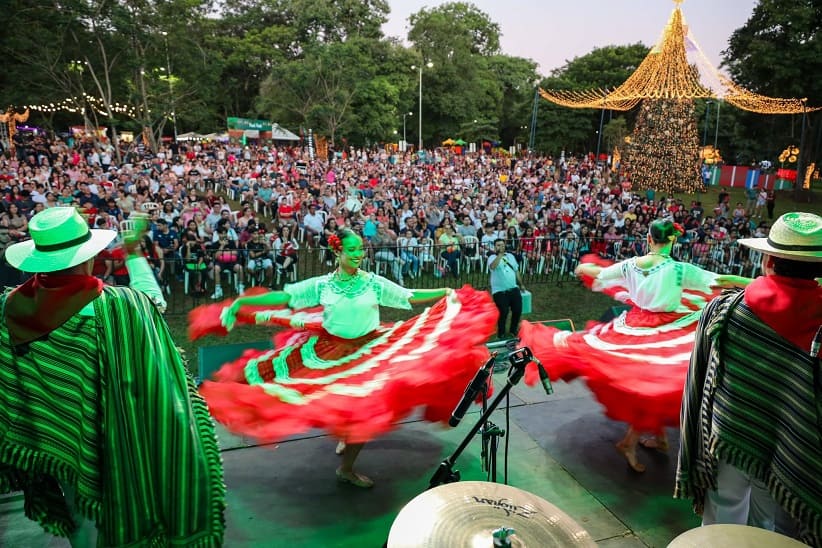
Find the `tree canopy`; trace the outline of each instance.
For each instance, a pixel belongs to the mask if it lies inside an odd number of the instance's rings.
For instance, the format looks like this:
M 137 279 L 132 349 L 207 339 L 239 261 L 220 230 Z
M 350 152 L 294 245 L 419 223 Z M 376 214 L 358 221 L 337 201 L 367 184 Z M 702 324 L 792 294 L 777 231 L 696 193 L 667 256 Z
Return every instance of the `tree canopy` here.
M 223 130 L 228 116 L 270 119 L 292 129 L 309 128 L 334 140 L 360 144 L 399 140 L 404 113 L 413 113 L 406 126 L 408 142 L 417 142 L 422 91 L 422 139 L 428 145 L 450 138 L 497 141 L 505 146 L 528 142 L 537 86 L 558 89 L 611 88 L 624 81 L 649 51 L 642 43 L 601 47 L 574 59 L 545 77 L 538 74 L 535 61 L 505 54 L 500 48 L 500 25 L 470 2 L 448 2 L 410 15 L 407 44 L 383 35 L 382 26 L 390 14 L 387 0 L 79 0 L 5 0 L 7 28 L 17 30 L 0 35 L 0 52 L 4 60 L 1 105 L 59 105 L 49 111 L 34 112 L 34 123 L 63 132 L 68 126 L 84 123 L 149 133 L 154 141 L 174 130 L 208 132 Z M 736 82 L 768 95 L 808 97 L 809 104 L 822 105 L 822 82 L 809 76 L 821 72 L 822 50 L 819 34 L 821 16 L 814 0 L 760 0 L 748 22 L 732 35 L 724 62 Z M 538 99 L 535 149 L 551 153 L 609 151 L 616 136 L 634 125 L 636 113 L 566 110 Z M 797 143 L 802 117 L 768 117 L 740 113 L 722 105 L 718 133 L 715 129 L 716 106 L 706 115 L 706 104 L 696 104 L 700 135 L 715 134 L 726 157 L 762 158 L 777 155 L 791 137 Z M 820 126 L 813 115 L 807 120 L 813 133 Z

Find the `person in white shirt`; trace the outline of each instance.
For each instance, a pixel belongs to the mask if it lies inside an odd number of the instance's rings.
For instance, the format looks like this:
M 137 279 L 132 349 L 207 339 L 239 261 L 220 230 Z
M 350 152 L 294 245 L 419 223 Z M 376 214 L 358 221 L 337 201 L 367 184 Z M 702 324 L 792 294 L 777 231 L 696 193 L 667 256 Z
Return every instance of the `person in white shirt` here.
M 397 247 L 400 254 L 400 259 L 406 262 L 403 266 L 403 274 L 408 274 L 411 278 L 415 278 L 419 275 L 420 265 L 420 260 L 416 253 L 419 246 L 418 239 L 413 234 L 411 229 L 406 228 L 401 236 L 397 240 Z
M 521 290 L 523 286 L 519 271 L 519 266 L 514 256 L 506 252 L 505 239 L 496 239 L 494 243 L 494 253 L 488 257 L 488 266 L 490 273 L 490 283 L 493 300 L 499 311 L 497 327 L 497 336 L 499 340 L 517 337 L 522 310 L 522 301 Z M 506 327 L 509 311 L 511 315 L 510 327 L 506 331 Z
M 306 232 L 306 241 L 312 244 L 314 236 L 318 237 L 322 235 L 325 222 L 325 217 L 320 213 L 319 213 L 315 204 L 309 204 L 309 213 L 304 216 L 303 221 L 303 227 Z

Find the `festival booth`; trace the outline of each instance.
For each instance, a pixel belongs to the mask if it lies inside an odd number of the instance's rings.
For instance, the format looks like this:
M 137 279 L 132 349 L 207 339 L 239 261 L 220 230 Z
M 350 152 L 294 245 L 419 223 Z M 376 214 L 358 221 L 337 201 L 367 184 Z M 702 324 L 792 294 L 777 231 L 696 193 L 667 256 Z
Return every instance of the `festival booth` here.
M 279 125 L 268 120 L 257 120 L 233 117 L 227 118 L 227 134 L 230 139 L 237 140 L 245 144 L 249 138 L 258 142 L 269 141 L 292 142 L 300 140 L 300 137 Z

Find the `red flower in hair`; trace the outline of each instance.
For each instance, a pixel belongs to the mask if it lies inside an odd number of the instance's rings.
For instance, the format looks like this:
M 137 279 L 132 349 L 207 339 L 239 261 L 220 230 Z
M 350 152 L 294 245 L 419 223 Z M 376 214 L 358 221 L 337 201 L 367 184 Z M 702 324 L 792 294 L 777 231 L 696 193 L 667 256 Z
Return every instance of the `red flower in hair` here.
M 335 252 L 339 254 L 342 250 L 342 243 L 340 239 L 337 235 L 333 234 L 328 236 L 327 240 L 329 248 Z
M 673 225 L 675 229 L 680 235 L 684 235 L 685 234 L 685 230 L 683 226 L 678 223 L 674 223 Z

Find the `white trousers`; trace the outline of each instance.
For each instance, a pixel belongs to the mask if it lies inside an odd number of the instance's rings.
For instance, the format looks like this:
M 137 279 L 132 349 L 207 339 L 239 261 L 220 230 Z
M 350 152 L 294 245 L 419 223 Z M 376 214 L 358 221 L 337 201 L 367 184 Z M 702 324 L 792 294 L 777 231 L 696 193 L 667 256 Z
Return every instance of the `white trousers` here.
M 793 520 L 770 496 L 764 483 L 752 478 L 746 473 L 720 459 L 718 464 L 717 483 L 717 490 L 708 491 L 705 500 L 702 525 L 723 524 L 735 524 L 752 526 L 789 535 L 793 534 Z
M 96 548 L 98 534 L 95 522 L 84 517 L 77 509 L 75 505 L 75 500 L 76 490 L 71 486 L 60 482 L 60 486 L 63 492 L 64 497 L 76 526 L 75 530 L 71 534 L 68 539 L 72 548 Z

